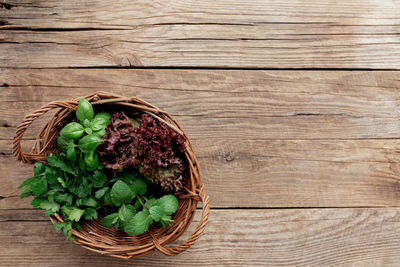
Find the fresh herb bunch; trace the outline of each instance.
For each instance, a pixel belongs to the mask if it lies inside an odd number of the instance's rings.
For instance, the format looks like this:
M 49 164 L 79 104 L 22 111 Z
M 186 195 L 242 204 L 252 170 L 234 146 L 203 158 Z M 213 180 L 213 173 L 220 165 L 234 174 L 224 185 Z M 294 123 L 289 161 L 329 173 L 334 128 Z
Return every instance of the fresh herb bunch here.
M 58 212 L 63 218 L 64 222 L 55 223 L 54 228 L 58 231 L 63 230 L 68 240 L 73 240 L 72 228 L 82 229 L 79 223 L 82 219 L 89 220 L 97 219 L 99 214 L 111 209 L 117 211 L 103 218 L 101 222 L 104 226 L 120 228 L 130 235 L 137 235 L 146 232 L 151 224 L 155 221 L 165 227 L 173 221 L 171 215 L 178 209 L 178 201 L 174 195 L 166 195 L 157 199 L 147 191 L 148 180 L 141 177 L 139 173 L 134 170 L 122 172 L 116 177 L 109 179 L 104 171 L 103 165 L 99 160 L 96 149 L 106 133 L 105 129 L 109 123 L 111 115 L 107 113 L 99 113 L 94 115 L 93 106 L 85 99 L 81 99 L 76 112 L 79 122 L 71 122 L 62 129 L 57 140 L 61 153 L 47 157 L 47 165 L 37 161 L 34 166 L 34 176 L 23 182 L 18 188 L 22 188 L 21 197 L 34 196 L 31 206 L 45 210 L 45 216 L 51 216 Z
M 147 191 L 147 182 L 142 178 L 138 172 L 132 171 L 123 173 L 115 179 L 116 181 L 109 192 L 109 194 L 105 196 L 105 202 L 116 207 L 119 207 L 118 212 L 112 213 L 102 219 L 101 222 L 104 226 L 109 228 L 113 227 L 122 229 L 129 235 L 138 235 L 147 231 L 150 225 L 155 221 L 165 227 L 173 221 L 171 216 L 178 208 L 178 199 L 173 195 L 165 195 L 158 199 L 156 199 L 153 195 L 149 195 Z
M 98 151 L 105 168 L 115 174 L 129 167 L 138 169 L 141 174 L 153 183 L 158 185 L 166 192 L 172 192 L 176 193 L 182 190 L 185 182 L 184 178 L 185 166 L 183 160 L 183 156 L 186 150 L 184 137 L 173 130 L 166 124 L 162 122 L 158 122 L 153 118 L 147 114 L 143 114 L 140 119 L 140 123 L 133 121 L 122 112 L 118 112 L 113 115 L 109 124 L 106 129 L 106 134 L 103 138 L 104 140 L 99 146 Z

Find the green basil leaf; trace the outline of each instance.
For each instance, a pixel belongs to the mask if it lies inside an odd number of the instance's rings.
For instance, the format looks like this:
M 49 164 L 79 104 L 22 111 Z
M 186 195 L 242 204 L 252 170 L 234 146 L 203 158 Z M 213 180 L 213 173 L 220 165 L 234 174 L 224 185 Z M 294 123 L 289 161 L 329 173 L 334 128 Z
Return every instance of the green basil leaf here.
M 85 154 L 84 155 L 84 162 L 87 170 L 91 171 L 96 169 L 98 167 L 99 163 L 99 159 L 96 151 L 94 150 L 92 150 Z
M 95 135 L 101 138 L 105 136 L 106 135 L 106 131 L 105 129 L 101 129 L 92 133 L 94 134 L 92 135 Z
M 96 149 L 99 144 L 103 141 L 102 138 L 99 137 L 95 135 L 91 134 L 92 135 L 87 135 L 80 139 L 78 145 L 78 146 L 83 153 L 87 153 Z
M 105 112 L 96 114 L 94 118 L 91 123 L 91 129 L 94 131 L 98 131 L 106 128 L 111 118 L 111 115 L 108 113 L 103 113 Z
M 64 137 L 69 139 L 76 140 L 80 138 L 83 134 L 84 132 L 84 128 L 80 123 L 74 122 L 72 122 L 68 124 L 60 131 L 60 135 Z
M 76 111 L 76 115 L 79 121 L 83 123 L 86 119 L 90 121 L 93 119 L 94 115 L 93 107 L 87 99 L 84 98 L 80 100 Z

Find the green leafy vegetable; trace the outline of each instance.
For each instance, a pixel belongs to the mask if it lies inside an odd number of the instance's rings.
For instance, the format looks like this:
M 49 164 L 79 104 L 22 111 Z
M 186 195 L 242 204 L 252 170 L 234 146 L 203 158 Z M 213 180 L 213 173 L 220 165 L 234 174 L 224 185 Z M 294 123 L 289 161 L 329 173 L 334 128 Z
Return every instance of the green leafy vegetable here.
M 162 209 L 165 213 L 169 215 L 175 212 L 178 208 L 178 202 L 177 198 L 173 195 L 165 195 L 158 200 L 157 203 Z
M 128 222 L 124 228 L 124 231 L 129 235 L 138 235 L 142 234 L 147 231 L 150 225 L 152 224 L 153 220 L 150 215 L 150 213 L 148 210 L 144 210 L 139 212 L 130 220 Z
M 113 186 L 111 190 L 111 198 L 114 205 L 119 206 L 124 203 L 129 203 L 133 200 L 134 195 L 132 191 L 128 185 L 125 182 L 121 181 L 117 181 Z
M 109 228 L 111 228 L 113 225 L 114 220 L 117 218 L 118 218 L 118 213 L 113 213 L 111 214 L 110 214 L 105 217 L 101 220 L 101 224 L 106 227 Z
M 87 170 L 91 171 L 96 169 L 99 165 L 99 159 L 96 151 L 95 150 L 91 150 L 93 151 L 90 151 L 84 155 L 84 162 Z
M 72 122 L 68 124 L 61 130 L 60 134 L 62 137 L 70 139 L 75 140 L 79 139 L 83 134 L 84 132 L 84 128 L 80 123 L 74 122 Z
M 86 119 L 87 120 L 91 121 L 93 119 L 94 115 L 93 107 L 87 99 L 81 99 L 79 102 L 76 113 L 76 115 L 78 119 L 81 123 L 84 123 Z
M 87 135 L 80 139 L 78 145 L 78 146 L 83 153 L 87 153 L 96 149 L 97 146 L 102 142 L 102 138 L 98 136 L 91 134 L 92 135 Z

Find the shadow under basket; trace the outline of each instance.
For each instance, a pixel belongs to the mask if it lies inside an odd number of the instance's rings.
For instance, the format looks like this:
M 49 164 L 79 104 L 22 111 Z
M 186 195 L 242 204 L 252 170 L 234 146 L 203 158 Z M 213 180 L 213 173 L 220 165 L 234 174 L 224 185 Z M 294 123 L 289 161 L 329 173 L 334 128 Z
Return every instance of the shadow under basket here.
M 24 163 L 32 164 L 37 161 L 46 162 L 46 156 L 57 151 L 57 138 L 61 129 L 69 122 L 75 118 L 75 112 L 80 98 L 87 98 L 96 111 L 108 110 L 123 111 L 129 114 L 146 113 L 158 120 L 166 123 L 177 132 L 184 136 L 187 150 L 185 154 L 188 172 L 187 182 L 183 193 L 178 196 L 179 202 L 179 208 L 173 217 L 174 221 L 171 226 L 166 228 L 152 226 L 147 233 L 136 236 L 129 236 L 120 230 L 109 229 L 101 225 L 100 220 L 85 221 L 81 222 L 83 230 L 73 229 L 72 233 L 75 238 L 74 243 L 78 244 L 87 249 L 109 256 L 126 259 L 144 255 L 156 250 L 166 255 L 176 255 L 184 251 L 195 243 L 204 230 L 208 221 L 210 209 L 209 204 L 209 197 L 205 194 L 201 178 L 200 169 L 191 144 L 181 127 L 169 114 L 146 102 L 136 97 L 126 97 L 104 92 L 97 92 L 87 96 L 64 101 L 54 101 L 43 106 L 25 117 L 23 121 L 17 128 L 13 144 L 13 153 L 16 158 Z M 56 109 L 55 113 L 41 130 L 30 153 L 21 152 L 21 141 L 24 133 L 34 120 L 52 109 Z M 167 247 L 165 246 L 180 237 L 186 230 L 192 222 L 199 201 L 202 202 L 202 214 L 198 225 L 192 234 L 186 241 L 175 247 Z M 61 216 L 57 214 L 49 218 L 54 223 L 63 221 Z

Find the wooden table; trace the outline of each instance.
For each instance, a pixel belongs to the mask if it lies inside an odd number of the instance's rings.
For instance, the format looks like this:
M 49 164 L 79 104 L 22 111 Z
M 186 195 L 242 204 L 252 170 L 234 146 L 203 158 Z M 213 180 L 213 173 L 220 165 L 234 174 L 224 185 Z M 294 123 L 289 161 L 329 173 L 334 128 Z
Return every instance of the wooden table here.
M 0 0 L 0 8 L 0 240 L 0 266 L 362 266 L 400 266 L 400 72 L 400 0 L 389 0 L 302 0 L 294 1 L 272 0 L 173 0 L 112 0 L 57 1 L 51 0 Z M 171 113 L 182 125 L 193 142 L 202 168 L 205 187 L 211 199 L 212 210 L 209 224 L 204 234 L 192 248 L 176 257 L 167 257 L 157 253 L 127 261 L 102 256 L 68 243 L 62 234 L 57 234 L 42 212 L 31 208 L 29 200 L 19 198 L 18 185 L 33 173 L 31 167 L 16 162 L 11 153 L 11 143 L 16 127 L 27 113 L 50 101 L 87 94 L 98 90 L 140 97 Z M 34 124 L 25 137 L 24 149 L 28 150 L 43 120 Z

